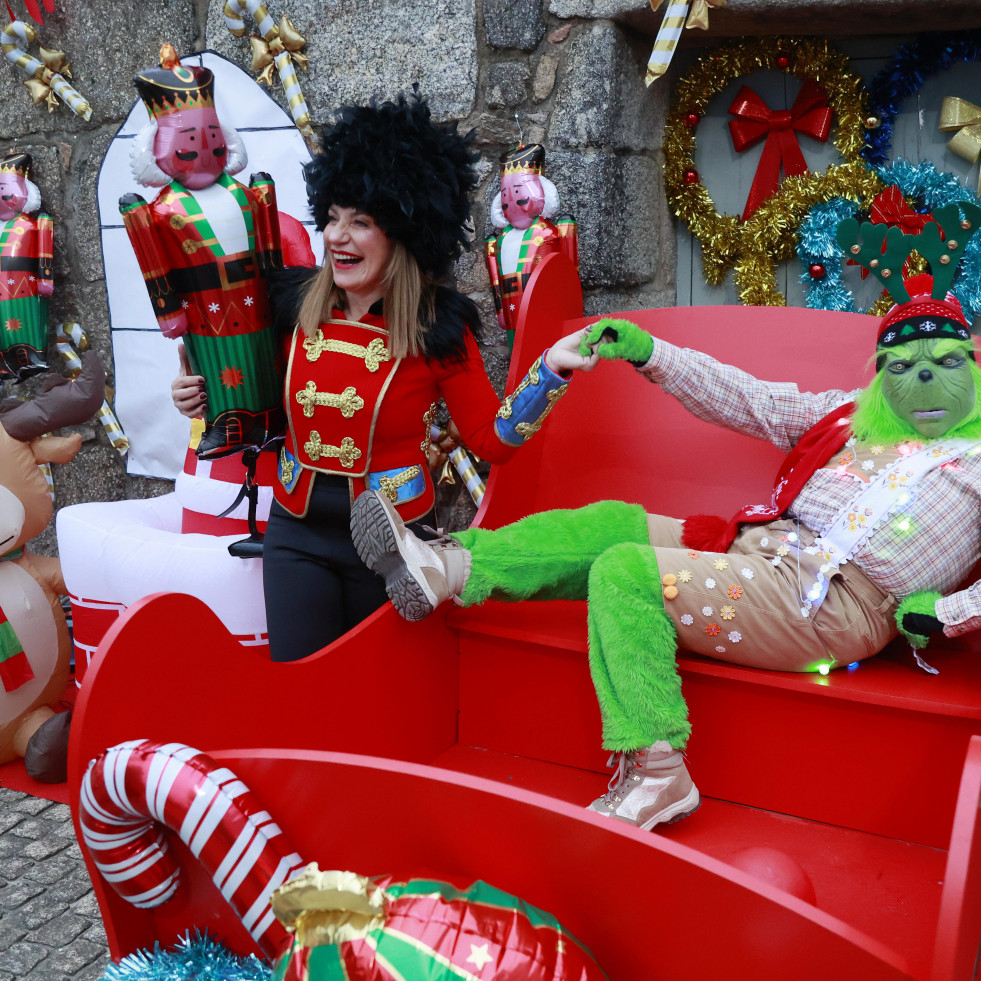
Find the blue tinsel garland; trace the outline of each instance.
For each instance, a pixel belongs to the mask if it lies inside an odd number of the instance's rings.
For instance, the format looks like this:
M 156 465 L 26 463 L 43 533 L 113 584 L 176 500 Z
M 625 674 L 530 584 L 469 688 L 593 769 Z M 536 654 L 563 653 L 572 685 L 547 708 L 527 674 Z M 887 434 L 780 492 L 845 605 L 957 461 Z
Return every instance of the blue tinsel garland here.
M 852 312 L 866 312 L 855 304 L 853 293 L 842 282 L 842 264 L 843 252 L 836 240 L 836 227 L 842 219 L 855 216 L 856 203 L 842 198 L 835 198 L 811 208 L 800 227 L 798 253 L 802 266 L 801 282 L 806 287 L 806 304 L 808 308 Z M 886 183 L 898 186 L 906 198 L 917 202 L 922 212 L 930 212 L 946 204 L 967 201 L 981 205 L 981 199 L 954 175 L 940 170 L 930 161 L 915 165 L 901 160 L 892 166 L 877 169 L 878 176 Z M 971 322 L 981 313 L 981 234 L 977 234 L 970 241 L 963 256 L 952 289 Z M 816 264 L 823 266 L 826 274 L 820 279 L 812 279 L 809 269 Z
M 100 981 L 270 981 L 273 971 L 254 956 L 241 957 L 231 952 L 221 944 L 196 930 L 193 936 L 187 934 L 173 947 L 163 951 L 157 943 L 153 951 L 141 950 L 108 967 Z
M 869 115 L 879 120 L 878 128 L 866 130 L 866 145 L 860 153 L 872 166 L 882 166 L 887 162 L 893 134 L 894 121 L 907 97 L 918 90 L 926 79 L 950 68 L 955 62 L 981 61 L 981 29 L 956 33 L 927 34 L 897 49 L 892 59 L 869 83 Z

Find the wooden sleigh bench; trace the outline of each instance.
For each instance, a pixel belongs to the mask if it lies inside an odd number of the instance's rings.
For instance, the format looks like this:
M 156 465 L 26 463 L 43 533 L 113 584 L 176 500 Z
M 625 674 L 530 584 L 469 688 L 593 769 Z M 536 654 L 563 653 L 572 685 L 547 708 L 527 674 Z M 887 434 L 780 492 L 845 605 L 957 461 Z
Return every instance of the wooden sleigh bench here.
M 694 728 L 687 761 L 705 801 L 697 815 L 657 833 L 642 832 L 585 812 L 584 805 L 601 793 L 608 770 L 587 666 L 584 604 L 552 602 L 441 609 L 422 624 L 404 624 L 389 605 L 322 652 L 295 664 L 273 664 L 237 644 L 202 603 L 182 594 L 158 594 L 132 606 L 101 643 L 78 700 L 69 768 L 73 803 L 87 762 L 107 747 L 134 737 L 180 741 L 212 754 L 252 787 L 304 856 L 326 868 L 488 881 L 552 912 L 587 945 L 614 981 L 694 978 L 972 978 L 981 934 L 981 664 L 976 640 L 932 643 L 926 657 L 941 673 L 928 676 L 900 643 L 870 661 L 822 677 L 738 668 L 682 653 L 679 658 Z M 766 500 L 781 455 L 771 446 L 700 423 L 626 365 L 612 364 L 577 378 L 541 433 L 509 465 L 493 469 L 477 522 L 493 528 L 532 512 L 614 497 L 666 514 L 729 513 L 749 501 Z M 779 308 L 716 307 L 637 311 L 625 314 L 667 340 L 700 349 L 773 380 L 792 380 L 809 390 L 860 386 L 873 342 L 873 321 L 865 316 Z M 156 911 L 134 910 L 110 890 L 90 865 L 112 952 L 117 957 L 193 926 L 210 927 L 243 952 L 254 948 L 209 881 L 178 843 L 187 878 L 176 898 Z M 510 386 L 546 344 L 582 325 L 580 285 L 558 256 L 543 263 L 524 298 Z M 807 902 L 767 879 L 765 855 L 776 852 L 810 879 L 816 901 Z

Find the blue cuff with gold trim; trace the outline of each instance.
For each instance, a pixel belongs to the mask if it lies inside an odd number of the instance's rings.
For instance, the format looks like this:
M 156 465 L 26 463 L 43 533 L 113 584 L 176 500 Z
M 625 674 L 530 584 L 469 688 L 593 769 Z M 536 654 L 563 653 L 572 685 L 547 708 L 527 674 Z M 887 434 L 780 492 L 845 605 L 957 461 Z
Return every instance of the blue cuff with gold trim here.
M 426 489 L 426 483 L 425 476 L 420 466 L 414 465 L 407 468 L 396 468 L 385 471 L 378 471 L 369 473 L 367 482 L 369 489 L 380 491 L 386 495 L 392 503 L 398 505 L 420 497 Z
M 278 462 L 278 476 L 287 493 L 291 493 L 297 486 L 301 470 L 299 463 L 295 456 L 287 450 L 285 445 L 281 447 Z
M 534 363 L 512 394 L 506 398 L 497 415 L 495 422 L 495 431 L 503 443 L 510 446 L 521 446 L 539 430 L 557 401 L 564 395 L 568 388 L 568 382 L 545 365 L 543 353 Z

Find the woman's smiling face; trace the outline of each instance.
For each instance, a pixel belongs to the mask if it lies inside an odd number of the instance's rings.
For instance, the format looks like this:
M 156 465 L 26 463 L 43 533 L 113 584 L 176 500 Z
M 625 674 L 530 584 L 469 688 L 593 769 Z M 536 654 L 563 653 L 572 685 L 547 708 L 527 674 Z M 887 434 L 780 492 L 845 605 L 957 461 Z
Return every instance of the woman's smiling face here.
M 382 296 L 382 286 L 393 250 L 393 243 L 371 217 L 355 208 L 333 205 L 329 208 L 327 222 L 323 232 L 326 252 L 331 263 L 335 284 L 347 294 L 373 300 Z

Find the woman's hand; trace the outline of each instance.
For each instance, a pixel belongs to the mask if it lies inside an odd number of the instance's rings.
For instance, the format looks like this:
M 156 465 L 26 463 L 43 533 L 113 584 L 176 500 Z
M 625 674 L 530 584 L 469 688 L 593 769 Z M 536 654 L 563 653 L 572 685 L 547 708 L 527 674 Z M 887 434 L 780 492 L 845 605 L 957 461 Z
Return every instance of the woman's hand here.
M 581 346 L 590 328 L 585 328 L 559 340 L 548 349 L 545 356 L 545 364 L 549 369 L 558 374 L 570 371 L 591 371 L 599 363 L 599 357 L 595 352 L 584 354 L 580 353 Z
M 175 406 L 179 412 L 189 418 L 203 418 L 207 400 L 204 377 L 197 375 L 192 375 L 188 356 L 184 344 L 180 343 L 178 347 L 180 362 L 180 373 L 172 382 L 172 398 Z
M 651 335 L 633 322 L 620 319 L 602 318 L 585 330 L 580 349 L 584 355 L 591 350 L 604 360 L 624 360 L 639 368 L 648 362 L 653 352 L 654 341 Z

